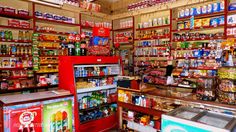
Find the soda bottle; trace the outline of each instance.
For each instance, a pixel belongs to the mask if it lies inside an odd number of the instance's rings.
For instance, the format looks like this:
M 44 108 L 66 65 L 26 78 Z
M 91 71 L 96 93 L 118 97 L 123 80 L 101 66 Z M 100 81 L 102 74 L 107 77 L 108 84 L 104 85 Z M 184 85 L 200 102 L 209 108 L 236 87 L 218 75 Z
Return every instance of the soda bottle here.
M 5 39 L 5 33 L 2 29 L 0 32 L 0 39 Z
M 19 128 L 18 131 L 19 132 L 23 132 L 23 126 L 21 124 Z
M 13 40 L 13 36 L 12 31 L 9 31 L 9 40 Z
M 68 128 L 68 116 L 66 111 L 63 111 L 62 114 L 62 120 L 63 118 L 62 122 L 63 132 L 66 132 Z
M 29 128 L 28 124 L 26 124 L 23 129 L 23 132 L 29 132 Z
M 75 48 L 73 44 L 68 44 L 68 54 L 69 56 L 73 56 L 74 54 L 74 48 Z
M 80 56 L 80 44 L 81 43 L 77 42 L 75 44 L 75 54 L 76 56 Z
M 56 132 L 56 127 L 55 118 L 55 114 L 52 114 L 50 120 L 50 132 Z
M 80 48 L 81 46 L 80 51 L 80 55 L 82 56 L 86 56 L 87 51 L 86 46 L 86 41 L 81 41 L 81 43 Z
M 8 40 L 9 38 L 9 33 L 6 29 L 5 34 L 5 40 Z
M 60 111 L 58 111 L 55 116 L 56 126 L 56 132 L 61 132 L 62 130 L 62 112 Z
M 29 129 L 30 131 L 28 132 L 35 132 L 34 125 L 35 124 L 31 123 Z

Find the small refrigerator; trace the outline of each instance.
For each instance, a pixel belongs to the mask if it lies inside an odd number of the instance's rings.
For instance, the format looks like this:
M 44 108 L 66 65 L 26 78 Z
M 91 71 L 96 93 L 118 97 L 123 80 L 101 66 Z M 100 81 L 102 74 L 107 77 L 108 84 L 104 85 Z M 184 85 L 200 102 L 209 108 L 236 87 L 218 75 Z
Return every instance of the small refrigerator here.
M 235 129 L 236 124 L 236 120 L 233 116 L 220 113 L 212 112 L 207 111 L 195 108 L 184 107 L 180 107 L 167 114 L 163 114 L 162 117 L 162 122 L 161 126 L 162 126 L 161 131 L 164 132 L 236 132 L 236 127 Z

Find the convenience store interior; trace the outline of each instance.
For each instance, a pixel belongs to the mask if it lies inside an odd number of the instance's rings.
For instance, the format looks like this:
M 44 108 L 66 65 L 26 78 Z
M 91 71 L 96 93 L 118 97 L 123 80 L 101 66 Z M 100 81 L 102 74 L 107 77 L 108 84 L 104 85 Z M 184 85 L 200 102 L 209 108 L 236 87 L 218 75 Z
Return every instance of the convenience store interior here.
M 236 0 L 0 0 L 0 7 L 0 132 L 236 132 Z

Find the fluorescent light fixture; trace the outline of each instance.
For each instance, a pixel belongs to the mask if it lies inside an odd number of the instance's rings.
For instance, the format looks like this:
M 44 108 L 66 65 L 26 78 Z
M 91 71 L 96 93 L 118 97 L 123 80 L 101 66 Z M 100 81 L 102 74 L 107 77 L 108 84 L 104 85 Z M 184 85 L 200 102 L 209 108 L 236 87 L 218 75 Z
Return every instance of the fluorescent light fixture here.
M 29 0 L 29 1 L 37 3 L 46 5 L 60 8 L 62 7 L 63 3 L 61 0 Z

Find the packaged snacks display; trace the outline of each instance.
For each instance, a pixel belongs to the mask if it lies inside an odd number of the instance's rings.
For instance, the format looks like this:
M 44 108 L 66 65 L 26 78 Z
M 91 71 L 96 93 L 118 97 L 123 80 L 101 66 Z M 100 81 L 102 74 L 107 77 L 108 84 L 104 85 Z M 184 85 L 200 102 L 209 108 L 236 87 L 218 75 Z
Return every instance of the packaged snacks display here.
M 236 79 L 236 68 L 228 68 L 224 67 L 226 68 L 223 67 L 221 68 L 219 68 L 218 71 L 218 76 L 222 79 Z
M 210 26 L 210 18 L 204 18 L 206 19 L 202 19 L 202 26 Z
M 219 89 L 224 92 L 236 92 L 236 86 L 234 85 L 236 85 L 235 82 L 236 81 L 230 80 L 221 80 L 219 85 Z

